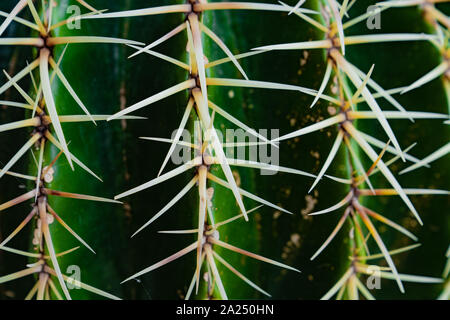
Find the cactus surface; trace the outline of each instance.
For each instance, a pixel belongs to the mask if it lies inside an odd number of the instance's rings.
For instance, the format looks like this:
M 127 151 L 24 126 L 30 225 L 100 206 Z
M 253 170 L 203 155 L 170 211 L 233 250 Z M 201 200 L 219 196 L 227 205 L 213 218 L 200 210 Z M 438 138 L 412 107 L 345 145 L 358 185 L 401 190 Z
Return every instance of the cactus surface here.
M 343 0 L 272 1 L 242 2 L 191 0 L 128 1 L 38 0 L 7 0 L 0 5 L 0 64 L 5 73 L 0 84 L 0 162 L 0 299 L 352 299 L 448 299 L 449 192 L 448 173 L 450 89 L 449 4 L 446 0 L 399 1 Z

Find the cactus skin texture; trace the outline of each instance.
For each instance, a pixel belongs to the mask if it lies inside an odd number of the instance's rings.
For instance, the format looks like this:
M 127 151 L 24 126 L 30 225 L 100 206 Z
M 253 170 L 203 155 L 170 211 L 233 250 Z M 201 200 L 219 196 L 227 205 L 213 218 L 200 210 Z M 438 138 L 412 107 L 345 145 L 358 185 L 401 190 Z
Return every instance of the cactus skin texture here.
M 23 52 L 20 48 L 8 47 L 0 49 L 0 61 L 2 70 L 6 70 L 9 74 L 13 74 L 26 66 L 26 55 L 32 52 Z M 13 90 L 10 90 L 1 96 L 1 124 L 22 119 L 23 119 L 23 110 L 5 105 L 3 101 L 16 101 L 21 98 L 19 94 Z M 24 182 L 11 176 L 5 176 L 0 186 L 0 203 L 5 202 L 16 196 L 24 185 Z M 0 285 L 1 299 L 22 299 L 32 284 L 25 281 L 24 282 L 8 283 Z M 0 251 L 0 261 L 1 275 L 13 273 L 17 271 L 17 265 L 25 265 L 27 262 L 27 258 L 2 251 Z M 0 215 L 0 226 L 1 238 L 6 237 L 8 232 L 16 227 L 22 220 L 19 215 L 20 209 L 13 208 L 7 218 L 5 215 Z M 24 142 L 27 136 L 27 132 L 23 131 L 1 133 L 0 139 L 1 143 L 5 148 L 1 150 L 14 150 L 17 146 L 17 140 Z M 30 32 L 26 27 L 19 25 L 14 25 L 6 31 L 7 36 L 14 37 L 25 36 Z M 1 10 L 10 12 L 16 3 L 16 0 L 3 2 Z M 29 238 L 21 238 L 17 245 L 18 247 L 27 248 L 29 244 Z M 10 157 L 6 152 L 2 152 L 0 162 L 2 166 L 8 162 Z M 22 163 L 22 170 L 25 166 Z
M 412 198 L 413 204 L 425 219 L 431 219 L 421 227 L 409 215 L 408 211 L 399 200 L 392 197 L 369 197 L 361 203 L 396 222 L 408 227 L 418 238 L 422 246 L 415 250 L 394 257 L 395 263 L 403 267 L 402 272 L 414 274 L 426 274 L 439 278 L 443 268 L 443 261 L 438 257 L 445 252 L 448 235 L 448 217 L 444 215 L 434 215 L 429 212 L 440 211 L 440 207 L 448 207 L 448 196 L 427 195 Z M 428 43 L 419 42 L 367 44 L 346 48 L 346 58 L 362 70 L 369 70 L 375 64 L 371 78 L 386 89 L 407 86 L 412 83 L 441 62 L 439 51 Z M 358 35 L 371 33 L 418 32 L 434 33 L 434 29 L 424 22 L 417 26 L 410 21 L 422 21 L 420 10 L 406 8 L 382 11 L 382 30 L 368 30 L 364 23 L 349 28 L 345 35 Z M 421 88 L 395 98 L 409 111 L 425 111 L 446 114 L 447 106 L 443 84 L 446 80 L 442 78 Z M 394 282 L 382 280 L 381 289 L 371 291 L 376 298 L 385 299 L 407 299 L 416 298 L 433 299 L 442 289 L 442 284 L 429 285 L 425 291 L 424 284 L 408 284 L 405 295 L 400 294 Z M 394 120 L 391 125 L 404 148 L 425 138 L 435 134 L 428 129 L 437 120 L 417 120 L 415 124 L 404 120 Z M 423 176 L 418 180 L 419 172 L 412 174 L 399 176 L 400 184 L 405 187 L 448 189 L 445 167 L 448 167 L 444 159 L 440 159 L 443 171 L 430 175 L 430 171 L 422 168 Z M 316 276 L 322 266 L 330 260 L 330 255 L 337 251 L 332 245 L 340 242 L 348 245 L 348 229 L 338 232 L 344 239 L 335 238 L 328 248 L 312 262 L 309 277 L 310 281 L 304 278 L 305 286 L 315 287 L 315 281 L 320 281 L 321 277 Z M 408 246 L 415 243 L 402 234 L 377 224 L 382 238 L 388 248 Z M 312 137 L 300 137 L 299 144 L 304 144 L 321 136 L 328 136 L 329 143 L 323 143 L 324 151 L 319 151 L 320 157 L 316 165 L 299 168 L 314 168 L 313 174 L 319 172 L 331 148 L 335 135 L 330 136 L 328 132 L 321 132 Z M 412 152 L 417 158 L 422 158 L 444 145 L 448 139 L 448 129 L 443 125 L 435 127 L 442 133 L 431 143 L 425 143 L 419 154 Z M 362 131 L 383 140 L 383 132 L 374 121 L 362 120 L 356 122 L 356 127 Z M 292 278 L 286 277 L 277 288 L 284 293 L 284 298 L 296 298 L 300 297 L 295 288 L 298 282 L 294 282 Z M 330 193 L 336 193 L 337 188 L 324 181 L 319 184 L 316 190 L 320 196 L 323 192 L 329 197 Z M 361 1 L 350 11 L 354 17 L 364 13 L 367 7 L 373 3 Z M 332 220 L 329 224 L 336 224 L 338 217 L 312 217 L 313 222 L 323 226 L 327 218 Z M 330 169 L 346 167 L 348 160 L 344 157 L 334 160 Z M 386 184 L 385 179 L 379 174 L 370 179 L 375 188 Z M 317 232 L 312 235 L 316 241 L 323 242 L 334 226 L 327 229 L 321 237 L 317 233 L 323 231 L 316 228 Z M 282 231 L 286 233 L 293 224 L 290 218 L 288 224 L 278 229 L 272 229 L 276 239 Z M 319 101 L 313 110 L 319 115 L 321 104 L 326 115 L 328 103 Z M 399 161 L 392 166 L 393 172 L 400 172 L 405 166 Z M 316 78 L 317 83 L 308 86 L 318 88 L 323 77 L 324 69 Z M 306 258 L 311 257 L 321 244 L 316 247 L 306 249 Z M 383 110 L 394 110 L 385 100 L 380 105 Z M 372 162 L 365 160 L 364 153 L 359 153 L 367 169 L 371 166 Z M 303 110 L 311 104 L 311 99 L 300 105 L 298 109 Z M 319 50 L 307 50 L 305 56 L 310 57 Z M 328 208 L 319 200 L 316 205 L 317 209 Z M 271 70 L 267 67 L 269 73 L 277 75 L 278 65 Z M 369 242 L 371 252 L 378 251 L 375 244 Z M 326 291 L 322 286 L 320 294 L 313 298 L 320 298 Z M 331 271 L 336 275 L 342 275 L 345 271 Z M 273 114 L 260 113 L 273 120 Z M 398 61 L 394 69 L 389 61 Z M 307 127 L 309 124 L 298 124 L 297 128 Z M 367 105 L 361 104 L 361 110 L 368 110 Z M 432 271 L 428 261 L 435 261 Z M 278 40 L 267 40 L 266 42 L 283 43 Z M 291 240 L 285 235 L 285 243 Z M 347 255 L 341 255 L 342 264 L 346 263 L 342 258 Z M 285 42 L 293 42 L 298 40 L 289 39 Z M 439 238 L 439 247 L 434 241 Z M 280 78 L 278 82 L 289 82 Z M 301 219 L 301 215 L 296 215 L 296 219 Z M 313 242 L 305 239 L 306 244 Z M 327 183 L 332 190 L 327 190 Z M 308 298 L 312 297 L 308 290 Z M 276 250 L 282 249 L 281 244 Z M 406 52 L 408 59 L 404 58 Z M 344 187 L 341 192 L 348 189 Z M 287 186 L 285 180 L 283 186 Z
M 61 267 L 66 270 L 72 266 L 80 267 L 82 281 L 93 285 L 119 297 L 132 296 L 134 288 L 119 285 L 121 281 L 131 270 L 126 261 L 130 261 L 129 240 L 129 218 L 124 213 L 124 204 L 117 204 L 88 202 L 77 205 L 77 200 L 53 197 L 53 209 L 62 215 L 67 211 L 66 220 L 68 225 L 77 227 L 77 233 L 88 242 L 96 254 L 84 249 L 61 258 Z M 101 177 L 101 181 L 80 170 L 72 171 L 64 161 L 59 161 L 55 167 L 55 177 L 49 187 L 59 190 L 80 190 L 85 194 L 101 195 L 111 198 L 120 191 L 120 187 L 126 182 L 126 172 L 122 157 L 115 155 L 120 155 L 126 144 L 126 136 L 122 134 L 122 126 L 120 121 L 107 122 L 103 121 L 94 125 L 88 122 L 81 124 L 76 123 L 66 125 L 65 130 L 71 140 L 72 152 L 85 162 L 91 169 Z M 92 114 L 111 114 L 111 106 L 115 106 L 120 99 L 121 82 L 115 80 L 123 78 L 123 68 L 115 63 L 120 55 L 122 62 L 126 59 L 124 47 L 120 45 L 100 44 L 69 45 L 61 63 L 61 68 L 81 99 Z M 85 21 L 80 30 L 63 28 L 58 31 L 57 36 L 97 35 L 120 38 L 124 37 L 124 20 L 114 24 L 110 21 L 103 21 L 96 23 Z M 60 81 L 55 89 L 57 105 L 61 105 L 61 112 L 65 114 L 79 114 L 79 108 Z M 55 242 L 60 244 L 60 252 L 67 246 L 72 247 L 77 246 L 77 240 L 60 225 L 55 224 L 52 230 Z M 98 295 L 85 290 L 71 290 L 73 299 L 99 299 Z M 96 1 L 96 6 L 108 6 L 110 10 L 127 8 L 126 1 L 117 1 L 113 4 L 106 1 Z M 70 6 L 71 2 L 60 2 L 60 19 L 67 18 L 66 8 Z M 55 148 L 49 151 L 49 159 L 60 151 Z M 102 86 L 110 87 L 110 92 L 99 90 Z M 99 72 L 98 61 L 102 61 L 101 69 L 109 72 Z
M 23 186 L 29 190 L 22 195 L 11 200 L 2 204 L 1 211 L 22 206 L 22 202 L 32 201 L 31 212 L 24 215 L 23 207 L 15 213 L 22 219 L 15 229 L 9 229 L 1 244 L 3 250 L 30 258 L 30 263 L 24 271 L 15 272 L 0 278 L 2 283 L 20 279 L 28 275 L 37 275 L 33 284 L 23 296 L 41 299 L 61 298 L 92 299 L 99 295 L 107 298 L 118 299 L 113 295 L 95 287 L 102 285 L 116 294 L 123 295 L 119 281 L 126 266 L 120 259 L 127 260 L 127 256 L 119 251 L 125 243 L 124 231 L 125 218 L 121 209 L 115 210 L 110 207 L 119 202 L 106 198 L 71 192 L 76 188 L 92 193 L 109 192 L 111 197 L 115 192 L 115 184 L 124 180 L 124 173 L 116 171 L 121 161 L 110 156 L 109 152 L 118 147 L 121 151 L 120 125 L 107 127 L 99 125 L 109 116 L 97 114 L 105 109 L 86 111 L 86 115 L 77 115 L 79 107 L 85 108 L 79 97 L 83 90 L 75 92 L 77 83 L 85 81 L 69 67 L 77 64 L 60 63 L 68 48 L 60 49 L 59 45 L 67 43 L 96 44 L 99 51 L 92 55 L 87 54 L 89 46 L 76 53 L 75 57 L 87 56 L 92 59 L 106 49 L 100 44 L 123 43 L 139 44 L 118 39 L 65 35 L 57 29 L 50 28 L 48 22 L 52 17 L 53 26 L 66 19 L 66 9 L 71 3 L 62 3 L 51 10 L 29 2 L 28 5 L 41 35 L 34 33 L 28 42 L 38 46 L 35 55 L 36 59 L 26 68 L 1 88 L 3 92 L 11 87 L 19 92 L 26 101 L 21 116 L 29 120 L 23 120 L 16 126 L 1 128 L 7 131 L 29 126 L 34 128 L 29 141 L 3 168 L 1 175 L 7 174 L 30 181 Z M 114 171 L 114 175 L 105 172 L 108 189 L 103 184 L 87 183 L 88 179 L 101 179 L 79 160 L 91 154 L 96 141 L 93 135 L 108 136 L 97 150 L 95 159 Z M 93 259 L 85 253 L 69 255 L 73 251 L 80 248 L 79 241 L 90 251 L 95 251 L 84 240 L 94 234 L 103 247 L 111 246 Z M 9 242 L 25 230 L 32 234 L 31 239 L 27 236 L 29 245 L 19 251 L 9 246 Z M 22 157 L 29 161 L 24 167 L 29 175 L 18 175 L 7 171 Z M 69 135 L 80 144 L 69 151 L 62 135 Z M 85 175 L 81 172 L 74 173 L 69 159 L 90 173 Z M 75 207 L 72 201 L 83 201 L 91 203 L 91 208 Z M 94 126 L 91 120 L 97 121 L 98 125 L 95 131 L 87 128 L 83 129 L 84 121 Z M 105 233 L 95 227 L 102 224 L 113 233 Z M 92 79 L 87 72 L 89 65 L 83 60 L 85 67 L 83 76 Z M 93 101 L 101 95 L 92 95 L 89 104 L 103 105 Z M 94 206 L 98 203 L 109 202 L 109 207 Z M 31 81 L 17 83 L 26 76 L 30 76 Z M 97 271 L 84 273 L 87 268 L 94 266 Z M 87 285 L 86 281 L 97 282 L 94 287 Z M 48 34 L 45 47 L 38 44 L 44 40 Z M 74 79 L 69 79 L 65 76 L 74 72 Z M 81 215 L 88 217 L 79 225 Z M 72 285 L 78 289 L 70 294 L 68 288 L 73 289 Z M 59 132 L 57 122 L 68 123 L 60 127 Z M 86 25 L 85 31 L 93 30 Z M 76 242 L 67 236 L 76 237 Z M 91 88 L 99 85 L 90 83 Z M 102 81 L 99 76 L 94 81 Z M 25 153 L 29 148 L 32 154 Z M 77 102 L 71 105 L 71 99 Z M 99 211 L 105 215 L 96 215 Z M 71 273 L 77 274 L 71 279 Z M 118 280 L 110 282 L 114 277 Z M 96 70 L 91 65 L 90 70 Z M 49 69 L 54 72 L 49 75 Z M 102 99 L 103 104 L 108 99 Z
M 60 0 L 51 12 L 53 24 L 68 18 L 70 4 L 81 7 L 80 29 L 58 28 L 50 32 L 51 54 L 61 70 L 43 91 L 45 99 L 35 97 L 45 80 L 46 49 L 31 39 L 25 46 L 10 38 L 25 37 L 39 38 L 39 34 L 14 20 L 0 36 L 0 64 L 12 78 L 36 58 L 41 64 L 14 84 L 2 77 L 9 89 L 1 91 L 0 137 L 2 169 L 25 142 L 39 134 L 23 157 L 8 170 L 44 179 L 37 189 L 36 182 L 4 171 L 0 176 L 0 243 L 4 241 L 32 210 L 36 210 L 29 223 L 5 246 L 0 245 L 0 297 L 50 299 L 188 299 L 448 299 L 448 255 L 449 235 L 448 119 L 450 97 L 448 1 L 430 1 L 422 5 L 404 5 L 392 0 L 380 3 L 381 29 L 368 29 L 369 15 L 354 23 L 375 1 L 319 0 L 275 2 L 231 3 L 226 1 L 142 0 L 96 1 L 91 8 L 85 1 Z M 266 165 L 261 157 L 248 164 L 234 163 L 238 153 L 228 153 L 230 141 L 219 141 L 216 136 L 226 135 L 228 129 L 238 129 L 256 139 L 249 127 L 264 135 L 257 137 L 269 154 L 279 154 L 279 167 Z M 18 3 L 26 8 L 17 16 L 37 24 L 36 15 L 45 23 L 49 1 L 2 1 L 0 10 L 9 14 Z M 69 276 L 78 267 L 83 288 L 66 290 L 62 274 Z M 37 116 L 47 121 L 7 130 L 5 125 Z M 37 260 L 39 264 L 33 275 L 14 274 Z M 183 129 L 188 147 L 174 143 L 176 129 Z M 173 164 L 170 155 L 190 155 L 191 162 Z M 12 198 L 38 190 L 22 203 L 7 204 Z M 28 109 L 11 107 L 11 102 L 29 103 Z M 50 80 L 55 67 L 49 57 Z M 71 124 L 61 115 L 75 115 Z M 69 152 L 87 166 L 82 169 Z M 59 253 L 79 247 L 76 251 L 55 257 Z M 369 287 L 380 279 L 380 290 Z M 78 98 L 90 113 L 82 112 Z M 56 213 L 73 231 L 56 219 Z M 262 168 L 275 174 L 263 176 Z M 39 104 L 35 115 L 33 111 L 34 100 Z M 78 193 L 65 195 L 51 190 Z M 51 222 L 47 233 L 44 219 Z M 61 72 L 74 91 L 68 89 Z M 279 129 L 279 138 L 270 129 Z M 246 145 L 247 157 L 253 149 Z M 80 244 L 80 236 L 90 247 Z
M 404 226 L 419 238 L 417 242 L 422 245 L 411 252 L 398 255 L 395 261 L 401 273 L 428 275 L 440 278 L 445 264 L 439 257 L 445 254 L 449 237 L 449 222 L 448 215 L 435 215 L 434 212 L 445 212 L 440 209 L 448 207 L 449 201 L 448 196 L 425 195 L 411 198 L 415 207 L 423 219 L 423 227 L 416 223 L 406 209 L 396 198 L 387 197 L 381 200 L 369 197 L 366 201 L 367 205 L 380 213 L 385 211 L 389 218 Z M 381 69 L 378 77 L 373 79 L 385 88 L 399 87 L 413 83 L 442 62 L 442 54 L 439 49 L 428 43 L 418 42 L 399 44 L 394 46 L 372 45 L 362 47 L 349 54 L 362 70 L 370 68 L 369 64 L 373 63 Z M 448 142 L 449 138 L 448 126 L 434 120 L 417 120 L 414 124 L 407 120 L 393 123 L 404 148 L 416 142 L 417 146 L 412 149 L 411 153 L 421 160 Z M 409 111 L 423 111 L 447 114 L 449 105 L 446 96 L 445 87 L 449 80 L 443 76 L 419 88 L 398 96 L 398 101 Z M 426 20 L 422 9 L 417 7 L 409 7 L 383 11 L 384 21 L 382 30 L 387 33 L 402 32 L 413 32 L 436 33 L 436 26 Z M 442 158 L 427 168 L 398 175 L 400 184 L 405 187 L 443 189 L 448 191 L 448 159 Z M 375 291 L 384 299 L 434 299 L 443 289 L 442 284 L 426 285 L 428 289 L 424 290 L 424 284 L 416 283 L 408 283 L 405 295 L 400 295 L 392 280 L 382 283 L 382 290 Z M 390 248 L 407 246 L 415 243 L 401 234 L 385 230 L 383 237 Z M 360 126 L 362 131 L 374 136 L 378 136 L 378 130 L 361 121 Z M 401 173 L 408 165 L 399 162 L 392 165 L 393 172 Z M 388 62 L 391 58 L 398 62 L 395 68 L 390 68 Z M 381 176 L 376 176 L 373 183 L 382 185 Z

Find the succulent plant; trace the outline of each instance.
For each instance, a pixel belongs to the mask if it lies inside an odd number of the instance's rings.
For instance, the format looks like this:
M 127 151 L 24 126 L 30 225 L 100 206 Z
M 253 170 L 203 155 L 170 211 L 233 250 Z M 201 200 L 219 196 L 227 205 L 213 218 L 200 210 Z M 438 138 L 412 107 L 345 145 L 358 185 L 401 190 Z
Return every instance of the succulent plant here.
M 5 76 L 0 90 L 2 107 L 0 129 L 2 146 L 0 180 L 0 293 L 3 298 L 72 299 L 266 299 L 375 299 L 448 299 L 448 242 L 449 238 L 448 133 L 450 99 L 449 4 L 441 0 L 364 1 L 334 0 L 236 2 L 193 0 L 130 1 L 36 0 L 7 0 L 0 6 L 0 60 Z

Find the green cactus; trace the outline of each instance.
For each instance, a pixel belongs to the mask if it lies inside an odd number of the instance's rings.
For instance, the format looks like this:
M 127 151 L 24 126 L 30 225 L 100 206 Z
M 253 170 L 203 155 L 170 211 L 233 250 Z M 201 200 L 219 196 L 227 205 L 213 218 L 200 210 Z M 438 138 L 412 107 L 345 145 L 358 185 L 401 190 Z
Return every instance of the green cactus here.
M 178 1 L 96 1 L 93 7 L 83 0 L 48 1 L 10 0 L 0 7 L 6 20 L 0 23 L 0 61 L 5 71 L 0 128 L 2 143 L 0 263 L 1 298 L 74 299 L 118 298 L 131 299 L 362 299 L 448 299 L 448 287 L 441 278 L 449 277 L 445 261 L 449 235 L 447 165 L 450 94 L 447 1 L 387 1 L 368 11 L 377 1 L 320 0 L 275 2 Z M 17 190 L 19 178 L 25 190 Z M 72 290 L 73 284 L 87 290 Z
M 35 7 L 32 1 L 22 1 L 15 7 L 20 9 L 27 4 L 35 22 L 32 28 L 37 28 L 39 32 L 23 41 L 24 45 L 32 44 L 38 48 L 35 53 L 38 57 L 13 77 L 5 73 L 9 81 L 1 88 L 2 93 L 11 88 L 17 90 L 25 101 L 20 106 L 24 111 L 22 116 L 26 119 L 3 125 L 2 131 L 14 130 L 25 127 L 32 127 L 31 137 L 3 167 L 0 176 L 12 173 L 8 171 L 21 158 L 28 158 L 27 175 L 14 175 L 25 180 L 28 191 L 14 198 L 1 206 L 1 211 L 17 206 L 16 214 L 21 217 L 21 223 L 14 229 L 8 231 L 9 235 L 4 237 L 1 244 L 3 250 L 30 258 L 33 262 L 21 271 L 2 277 L 2 282 L 18 279 L 31 274 L 38 274 L 37 282 L 26 297 L 31 299 L 35 294 L 38 299 L 47 298 L 72 298 L 64 282 L 110 298 L 116 298 L 115 296 L 64 275 L 58 261 L 59 256 L 63 257 L 65 265 L 72 265 L 74 261 L 65 255 L 74 251 L 68 246 L 74 243 L 63 233 L 68 231 L 91 251 L 95 251 L 83 240 L 86 236 L 104 234 L 104 239 L 96 237 L 101 243 L 115 247 L 124 244 L 122 230 L 123 221 L 122 210 L 116 211 L 107 207 L 75 208 L 73 201 L 60 199 L 80 199 L 95 202 L 118 202 L 113 200 L 70 192 L 78 187 L 88 191 L 85 181 L 93 177 L 102 180 L 78 158 L 91 154 L 91 147 L 95 144 L 95 140 L 85 139 L 96 134 L 111 136 L 120 129 L 98 127 L 95 132 L 90 129 L 79 130 L 85 122 L 105 121 L 108 115 L 91 115 L 73 88 L 65 73 L 72 71 L 61 62 L 67 48 L 59 49 L 60 45 L 72 43 L 94 43 L 100 46 L 104 43 L 120 43 L 139 44 L 136 42 L 104 37 L 78 36 L 66 36 L 58 31 L 58 22 L 64 20 L 66 6 L 56 7 Z M 84 277 L 89 280 L 102 281 L 116 291 L 120 291 L 120 287 L 109 282 L 110 276 L 119 277 L 117 268 L 105 266 L 115 256 L 105 251 L 95 259 L 99 263 L 96 274 L 90 272 Z M 25 226 L 31 237 L 27 237 L 31 252 L 13 249 L 6 246 Z M 104 142 L 97 150 L 99 156 L 97 160 L 111 168 L 118 168 L 118 164 L 111 164 L 112 159 L 101 155 L 106 155 L 114 148 L 121 145 L 120 139 L 117 135 L 115 141 L 111 141 L 106 150 Z M 78 137 L 77 156 L 69 152 L 65 137 L 69 133 L 74 140 Z M 109 174 L 107 179 L 111 197 L 114 193 L 114 183 L 119 183 L 124 176 Z M 101 223 L 108 226 L 117 242 L 101 232 L 95 226 Z M 74 177 L 72 161 L 88 174 L 78 172 Z M 82 260 L 87 265 L 95 265 L 91 258 L 82 258 L 79 255 L 76 261 Z M 90 183 L 90 191 L 97 192 L 105 187 Z M 31 212 L 25 212 L 22 203 L 32 201 Z M 31 78 L 23 89 L 21 80 L 26 77 Z M 16 43 L 16 38 L 6 38 L 5 43 Z M 88 217 L 82 224 L 78 224 L 82 214 Z M 87 115 L 77 115 L 80 106 Z M 67 161 L 59 159 L 63 152 Z M 63 133 L 61 123 L 67 123 Z M 116 259 L 127 257 L 115 255 Z M 82 229 L 78 234 L 74 229 Z M 71 104 L 70 99 L 74 100 L 76 104 Z M 99 212 L 104 212 L 104 216 L 98 215 Z M 38 12 L 43 12 L 41 19 Z M 86 298 L 94 296 L 81 295 Z M 32 155 L 27 153 L 32 149 Z

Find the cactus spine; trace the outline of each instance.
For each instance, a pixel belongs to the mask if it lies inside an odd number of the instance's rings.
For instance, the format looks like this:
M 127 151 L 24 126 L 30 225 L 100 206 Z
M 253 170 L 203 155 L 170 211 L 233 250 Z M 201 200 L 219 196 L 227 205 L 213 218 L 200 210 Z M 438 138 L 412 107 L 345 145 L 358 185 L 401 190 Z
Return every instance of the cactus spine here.
M 111 223 L 95 230 L 116 235 L 113 252 L 130 249 L 134 261 L 121 269 L 114 262 L 103 280 L 115 281 L 125 270 L 141 270 L 122 281 L 131 287 L 136 279 L 161 297 L 204 298 L 258 298 L 262 297 L 371 299 L 405 292 L 404 282 L 432 283 L 433 296 L 442 289 L 439 267 L 410 269 L 433 277 L 405 274 L 399 269 L 418 258 L 408 251 L 419 246 L 404 240 L 423 241 L 422 251 L 430 260 L 444 255 L 448 239 L 448 217 L 430 214 L 446 206 L 445 172 L 399 175 L 441 160 L 448 152 L 448 133 L 444 125 L 436 126 L 436 132 L 429 132 L 423 123 L 448 122 L 449 95 L 448 61 L 448 19 L 441 1 L 388 1 L 380 3 L 380 11 L 364 12 L 374 1 L 323 0 L 293 3 L 249 2 L 161 1 L 148 9 L 148 1 L 140 1 L 132 8 L 126 0 L 113 5 L 107 13 L 78 0 L 90 12 L 79 17 L 86 26 L 104 25 L 122 38 L 132 38 L 149 44 L 113 38 L 87 36 L 83 27 L 82 33 L 49 29 L 50 21 L 64 21 L 65 16 L 44 3 L 41 16 L 32 1 L 19 1 L 0 27 L 1 35 L 14 20 L 40 32 L 32 37 L 0 39 L 0 46 L 37 46 L 37 58 L 9 80 L 0 90 L 16 89 L 25 101 L 26 119 L 2 125 L 3 131 L 26 127 L 34 127 L 31 139 L 2 169 L 0 177 L 7 173 L 31 180 L 29 192 L 2 205 L 1 211 L 28 200 L 34 202 L 32 210 L 18 230 L 30 220 L 35 219 L 37 252 L 31 254 L 6 247 L 7 237 L 0 247 L 39 260 L 22 272 L 0 278 L 2 283 L 35 272 L 40 276 L 31 293 L 41 299 L 58 297 L 55 278 L 66 298 L 70 298 L 56 255 L 66 249 L 66 239 L 47 221 L 60 220 L 58 213 L 71 210 L 73 203 L 53 200 L 54 196 L 111 202 L 126 201 Z M 116 100 L 107 100 L 117 107 L 95 108 L 111 116 L 91 115 L 80 98 L 91 93 L 95 80 L 79 82 L 74 91 L 64 70 L 78 71 L 72 64 L 55 58 L 66 56 L 61 48 L 67 43 L 95 43 L 95 50 L 104 54 L 103 43 L 123 44 L 135 50 L 125 65 L 123 48 L 103 64 L 114 70 L 113 76 L 97 76 L 110 82 Z M 74 155 L 85 153 L 101 170 L 107 166 L 108 189 L 119 194 L 112 200 L 57 191 L 83 182 L 83 174 L 70 179 L 73 163 L 99 178 Z M 251 153 L 252 142 L 237 143 L 220 139 L 230 129 L 239 128 L 260 145 L 279 153 L 282 166 L 265 163 L 260 158 L 247 161 L 226 151 L 242 146 Z M 101 139 L 97 131 L 78 122 L 120 120 L 121 127 L 100 132 L 114 135 L 115 139 L 89 144 L 78 150 L 84 134 Z M 37 166 L 30 176 L 10 172 L 11 167 L 33 145 Z M 376 273 L 377 277 L 393 280 L 399 290 L 384 289 L 374 293 L 365 281 Z M 78 224 L 86 235 L 94 238 L 86 221 L 97 227 L 106 218 L 103 207 L 96 207 L 100 217 L 90 220 L 74 219 L 69 225 Z M 383 30 L 368 31 L 362 24 L 381 11 L 383 16 Z M 409 153 L 419 139 L 429 139 L 423 161 Z M 281 137 L 264 136 L 252 128 L 281 128 Z M 74 112 L 68 98 L 73 98 L 86 115 L 62 116 L 61 111 Z M 190 155 L 188 160 L 170 169 L 170 160 L 178 153 Z M 186 261 L 178 279 L 168 277 L 179 268 L 168 265 L 177 259 Z M 15 16 L 27 6 L 32 18 L 26 23 Z M 25 90 L 17 83 L 31 73 L 31 90 Z M 157 224 L 163 229 L 164 241 L 147 230 Z M 79 49 L 67 61 L 90 61 Z M 145 140 L 146 151 L 136 149 L 136 132 Z M 152 274 L 162 267 L 171 268 L 160 279 Z M 106 292 L 84 285 L 95 293 L 115 299 Z M 93 152 L 113 153 L 119 156 L 101 158 Z M 256 170 L 278 173 L 273 177 L 260 175 Z M 74 131 L 61 123 L 77 121 Z M 150 119 L 136 121 L 131 113 L 144 116 Z M 341 212 L 337 222 L 330 217 L 333 211 Z M 164 47 L 170 54 L 154 51 L 156 46 Z M 155 142 L 171 144 L 168 152 Z M 150 56 L 164 61 L 150 65 Z M 159 198 L 148 201 L 154 188 Z M 133 233 L 123 215 L 132 220 Z M 34 69 L 39 70 L 39 81 L 34 80 Z M 121 238 L 127 233 L 133 234 L 130 241 Z M 83 190 L 101 191 L 100 185 Z M 60 258 L 70 265 L 73 261 L 65 256 Z M 63 86 L 51 85 L 55 77 Z M 102 256 L 100 266 L 105 266 L 107 256 Z M 135 293 L 125 293 L 132 298 L 143 296 Z M 87 63 L 80 70 L 96 67 Z M 106 290 L 122 291 L 115 285 Z M 90 248 L 76 233 L 71 233 Z M 323 230 L 333 230 L 328 237 Z M 290 272 L 304 270 L 304 275 Z M 157 212 L 149 218 L 149 210 Z M 391 67 L 394 56 L 397 66 Z M 151 266 L 141 269 L 144 262 Z

